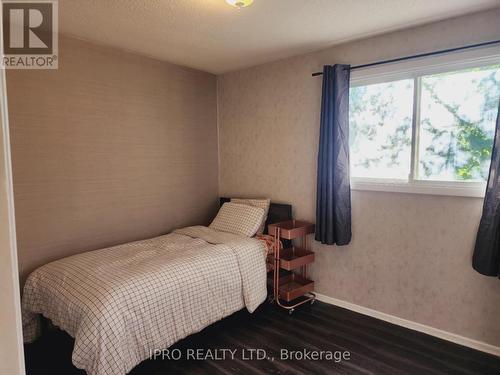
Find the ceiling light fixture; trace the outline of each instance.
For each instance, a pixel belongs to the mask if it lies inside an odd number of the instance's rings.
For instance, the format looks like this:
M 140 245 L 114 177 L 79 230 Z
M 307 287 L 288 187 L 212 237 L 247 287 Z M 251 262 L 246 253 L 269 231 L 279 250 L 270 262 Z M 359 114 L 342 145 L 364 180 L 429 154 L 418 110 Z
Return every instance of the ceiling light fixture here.
M 250 6 L 253 2 L 253 0 L 226 0 L 227 3 L 239 9 Z

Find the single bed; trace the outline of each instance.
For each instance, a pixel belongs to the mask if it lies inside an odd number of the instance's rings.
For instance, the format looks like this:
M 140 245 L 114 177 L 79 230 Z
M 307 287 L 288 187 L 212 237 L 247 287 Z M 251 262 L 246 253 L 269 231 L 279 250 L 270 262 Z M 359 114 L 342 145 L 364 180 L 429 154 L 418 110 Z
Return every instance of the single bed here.
M 75 339 L 72 361 L 75 366 L 85 370 L 90 375 L 121 375 L 127 373 L 140 362 L 150 357 L 152 350 L 167 348 L 179 340 L 243 308 L 252 313 L 267 297 L 266 284 L 265 247 L 263 241 L 201 226 L 179 229 L 167 235 L 76 255 L 47 264 L 34 271 L 26 281 L 22 301 L 24 342 L 32 342 L 40 333 L 40 315 L 44 316 Z M 291 206 L 271 204 L 266 224 L 291 218 Z

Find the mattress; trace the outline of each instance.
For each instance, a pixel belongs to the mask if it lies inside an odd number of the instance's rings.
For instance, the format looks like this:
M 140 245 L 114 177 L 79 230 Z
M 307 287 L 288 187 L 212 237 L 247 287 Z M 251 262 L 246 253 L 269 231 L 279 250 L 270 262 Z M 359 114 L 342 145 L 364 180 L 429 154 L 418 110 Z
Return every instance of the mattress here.
M 22 298 L 23 328 L 25 342 L 32 342 L 40 333 L 40 313 L 75 339 L 72 361 L 76 367 L 86 370 L 89 375 L 114 375 L 125 374 L 142 361 L 150 357 L 152 350 L 166 348 L 183 338 L 245 307 L 252 313 L 266 298 L 266 280 L 265 245 L 259 240 L 216 231 L 206 227 L 197 226 L 184 228 L 167 235 L 76 255 L 47 264 L 34 271 L 27 280 Z

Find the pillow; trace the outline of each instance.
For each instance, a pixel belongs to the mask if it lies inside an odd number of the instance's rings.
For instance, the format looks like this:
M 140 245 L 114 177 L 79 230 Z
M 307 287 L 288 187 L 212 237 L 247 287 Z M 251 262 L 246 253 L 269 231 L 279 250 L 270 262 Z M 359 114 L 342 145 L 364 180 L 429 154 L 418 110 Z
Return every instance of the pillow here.
M 212 222 L 209 227 L 215 230 L 251 237 L 257 232 L 264 216 L 264 209 L 257 207 L 229 202 L 223 204 L 214 220 Z
M 270 199 L 250 199 L 236 198 L 232 198 L 231 201 L 232 203 L 243 204 L 262 208 L 265 211 L 263 219 L 261 224 L 258 230 L 257 229 L 257 234 L 262 235 L 265 229 L 265 225 L 268 215 L 269 208 L 270 206 Z

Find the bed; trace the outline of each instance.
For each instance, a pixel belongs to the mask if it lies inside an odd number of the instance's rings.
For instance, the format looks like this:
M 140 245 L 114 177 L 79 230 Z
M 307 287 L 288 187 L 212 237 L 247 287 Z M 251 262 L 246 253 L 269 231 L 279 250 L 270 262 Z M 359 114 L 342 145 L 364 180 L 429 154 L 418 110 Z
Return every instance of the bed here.
M 180 228 L 167 235 L 80 254 L 55 261 L 39 268 L 30 275 L 25 285 L 22 302 L 24 341 L 31 342 L 41 334 L 40 316 L 44 316 L 75 339 L 72 360 L 75 366 L 84 370 L 90 375 L 120 375 L 128 373 L 135 366 L 151 356 L 152 350 L 166 348 L 178 341 L 243 308 L 252 313 L 267 297 L 266 283 L 265 248 L 263 241 L 202 226 Z M 271 204 L 266 224 L 291 218 L 291 206 Z M 221 204 L 228 200 L 221 197 Z

